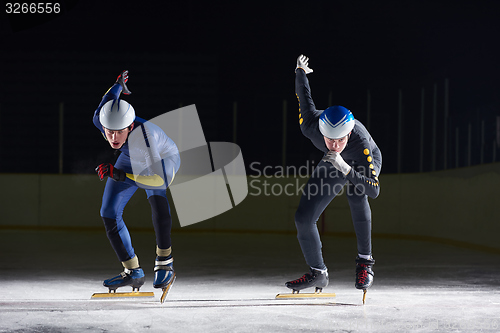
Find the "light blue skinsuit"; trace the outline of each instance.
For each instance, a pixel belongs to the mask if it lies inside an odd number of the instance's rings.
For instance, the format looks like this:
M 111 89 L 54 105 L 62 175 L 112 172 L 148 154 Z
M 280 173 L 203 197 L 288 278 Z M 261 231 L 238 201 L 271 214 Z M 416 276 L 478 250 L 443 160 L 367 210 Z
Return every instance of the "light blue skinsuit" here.
M 125 181 L 120 182 L 108 177 L 104 191 L 100 213 L 105 226 L 108 238 L 119 260 L 123 262 L 133 258 L 135 254 L 131 241 L 130 235 L 122 217 L 125 206 L 139 187 L 144 188 L 152 210 L 152 218 L 156 236 L 157 246 L 161 249 L 167 249 L 171 247 L 171 230 L 172 222 L 169 205 L 166 194 L 166 185 L 156 188 L 152 186 L 145 186 L 127 177 Z M 161 160 L 160 168 L 164 172 L 160 176 L 165 180 L 165 184 L 170 184 L 166 180 L 173 178 L 171 170 L 176 173 L 180 165 L 180 160 L 177 148 L 173 141 L 161 131 L 162 139 L 159 143 L 161 151 L 168 151 L 168 157 Z M 102 106 L 110 100 L 119 98 L 122 88 L 120 84 L 116 83 L 106 93 L 94 114 L 93 123 L 104 135 L 104 131 L 99 119 L 99 114 Z M 130 174 L 134 174 L 132 166 L 129 148 L 129 140 L 119 149 L 121 153 L 113 167 Z M 134 128 L 131 133 L 142 130 L 148 147 L 156 142 L 148 142 L 159 136 L 146 135 L 145 126 L 148 122 L 136 116 L 134 123 Z

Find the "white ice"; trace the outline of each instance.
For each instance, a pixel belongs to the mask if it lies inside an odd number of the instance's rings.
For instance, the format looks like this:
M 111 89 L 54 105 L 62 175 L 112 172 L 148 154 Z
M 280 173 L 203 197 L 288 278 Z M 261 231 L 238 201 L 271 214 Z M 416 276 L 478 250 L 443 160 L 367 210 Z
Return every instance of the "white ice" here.
M 500 327 L 500 255 L 493 253 L 486 253 L 435 243 L 374 238 L 375 282 L 367 294 L 366 305 L 362 305 L 362 292 L 354 288 L 354 260 L 356 255 L 355 238 L 323 236 L 323 252 L 330 275 L 330 285 L 323 291 L 337 294 L 331 299 L 276 300 L 275 294 L 288 292 L 283 282 L 297 278 L 307 271 L 296 237 L 292 234 L 251 234 L 174 231 L 172 238 L 177 279 L 165 303 L 159 303 L 160 292 L 152 287 L 155 240 L 153 232 L 131 232 L 134 246 L 146 275 L 146 283 L 140 291 L 155 291 L 155 298 L 90 300 L 94 292 L 107 292 L 101 281 L 119 273 L 121 268 L 103 231 L 30 231 L 0 230 L 1 287 L 0 300 L 0 332 L 298 332 L 497 332 Z

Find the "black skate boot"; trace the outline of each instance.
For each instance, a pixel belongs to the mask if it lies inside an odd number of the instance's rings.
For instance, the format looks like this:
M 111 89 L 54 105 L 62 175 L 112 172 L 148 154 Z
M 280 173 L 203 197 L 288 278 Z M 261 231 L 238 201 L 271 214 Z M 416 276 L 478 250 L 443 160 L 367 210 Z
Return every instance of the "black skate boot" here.
M 286 282 L 285 285 L 294 291 L 291 293 L 299 293 L 300 290 L 311 287 L 316 287 L 315 292 L 321 292 L 323 288 L 327 286 L 329 282 L 328 271 L 321 271 L 310 267 L 310 273 L 304 274 L 301 278 L 291 281 Z
M 374 259 L 369 260 L 358 257 L 356 259 L 356 279 L 355 286 L 357 289 L 361 289 L 365 290 L 372 285 L 373 281 L 374 272 L 372 271 L 372 267 L 375 263 Z

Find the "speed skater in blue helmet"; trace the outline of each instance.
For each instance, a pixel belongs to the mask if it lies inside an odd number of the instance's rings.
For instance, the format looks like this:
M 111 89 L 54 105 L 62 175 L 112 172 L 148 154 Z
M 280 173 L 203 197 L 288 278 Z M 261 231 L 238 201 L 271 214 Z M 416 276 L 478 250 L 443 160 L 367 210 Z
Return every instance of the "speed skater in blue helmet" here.
M 334 151 L 340 154 L 344 149 L 348 141 L 348 137 L 354 127 L 355 121 L 354 117 L 350 110 L 342 106 L 331 106 L 323 111 L 319 120 L 319 129 L 324 138 L 325 144 L 330 151 Z
M 368 197 L 374 199 L 379 195 L 380 187 L 378 178 L 382 164 L 382 156 L 380 150 L 363 124 L 344 106 L 335 105 L 319 111 L 313 101 L 307 75 L 314 72 L 309 66 L 309 59 L 301 54 L 297 60 L 295 83 L 295 90 L 299 105 L 299 123 L 301 132 L 309 139 L 315 147 L 324 153 L 322 160 L 318 163 L 307 183 L 303 188 L 302 195 L 295 216 L 295 223 L 297 230 L 297 238 L 310 271 L 298 279 L 286 282 L 286 286 L 295 291 L 313 287 L 320 291 L 329 284 L 328 270 L 323 259 L 321 239 L 316 224 L 320 216 L 334 198 L 338 195 L 345 192 L 350 208 L 353 225 L 357 240 L 356 273 L 355 288 L 365 290 L 372 285 L 374 274 L 372 268 L 375 262 L 372 256 L 371 233 L 371 212 Z

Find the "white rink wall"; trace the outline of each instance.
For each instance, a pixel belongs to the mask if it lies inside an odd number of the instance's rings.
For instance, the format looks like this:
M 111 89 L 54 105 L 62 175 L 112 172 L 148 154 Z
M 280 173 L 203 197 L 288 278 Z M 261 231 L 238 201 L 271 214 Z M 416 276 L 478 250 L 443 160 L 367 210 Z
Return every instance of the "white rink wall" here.
M 370 199 L 373 216 L 373 237 L 433 240 L 500 253 L 500 244 L 497 236 L 500 232 L 500 220 L 498 209 L 500 202 L 500 163 L 421 174 L 382 174 L 380 178 L 381 188 L 380 196 L 374 200 Z M 0 196 L 1 217 L 0 228 L 6 229 L 13 228 L 61 228 L 94 229 L 103 228 L 99 212 L 105 182 L 100 182 L 95 175 L 9 174 L 0 174 L 1 191 Z M 254 177 L 249 176 L 249 194 L 243 202 L 231 210 L 214 218 L 181 229 L 177 220 L 174 206 L 170 197 L 171 208 L 174 218 L 174 228 L 177 232 L 194 230 L 295 233 L 294 214 L 299 202 L 300 187 L 307 181 L 306 177 L 288 178 Z M 334 199 L 318 222 L 320 231 L 352 235 L 353 231 L 348 204 L 344 194 Z M 151 211 L 143 190 L 138 190 L 125 210 L 124 218 L 130 230 L 152 230 Z M 192 202 L 194 210 L 197 202 Z

